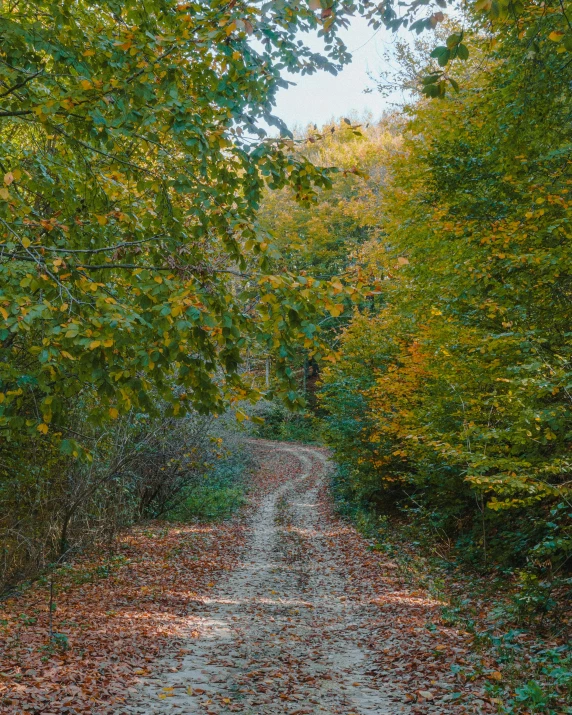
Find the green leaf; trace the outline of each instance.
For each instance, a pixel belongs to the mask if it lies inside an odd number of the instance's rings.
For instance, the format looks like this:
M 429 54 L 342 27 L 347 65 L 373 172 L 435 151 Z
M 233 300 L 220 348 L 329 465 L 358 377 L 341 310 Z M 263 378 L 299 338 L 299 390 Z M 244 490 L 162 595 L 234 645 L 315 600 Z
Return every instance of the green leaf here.
M 453 33 L 448 37 L 446 41 L 446 45 L 448 49 L 452 49 L 456 46 L 462 41 L 463 37 L 463 33 Z
M 468 47 L 464 44 L 459 44 L 458 49 L 457 47 L 457 52 L 459 59 L 466 61 L 469 57 L 469 52 Z
M 444 46 L 438 46 L 432 50 L 430 57 L 434 58 L 438 58 L 443 54 L 445 54 L 449 52 L 448 47 Z

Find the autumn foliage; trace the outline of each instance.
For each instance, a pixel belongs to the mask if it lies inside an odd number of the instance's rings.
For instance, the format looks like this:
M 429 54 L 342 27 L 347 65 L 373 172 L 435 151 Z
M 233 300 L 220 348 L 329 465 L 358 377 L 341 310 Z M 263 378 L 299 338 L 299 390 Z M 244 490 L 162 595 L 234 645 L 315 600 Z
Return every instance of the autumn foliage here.
M 468 69 L 464 89 L 435 103 L 420 99 L 404 109 L 408 120 L 399 152 L 388 159 L 389 182 L 382 188 L 382 238 L 365 244 L 355 256 L 372 287 L 372 303 L 361 306 L 341 339 L 341 360 L 325 370 L 321 405 L 327 410 L 328 437 L 346 471 L 347 487 L 357 500 L 383 508 L 405 506 L 419 510 L 437 528 L 464 540 L 465 555 L 481 563 L 491 559 L 535 565 L 545 574 L 566 571 L 572 545 L 570 530 L 571 461 L 570 270 L 571 207 L 569 59 L 556 42 L 543 41 L 533 56 L 525 57 L 522 39 L 508 30 L 494 50 L 478 32 L 474 42 L 486 54 Z

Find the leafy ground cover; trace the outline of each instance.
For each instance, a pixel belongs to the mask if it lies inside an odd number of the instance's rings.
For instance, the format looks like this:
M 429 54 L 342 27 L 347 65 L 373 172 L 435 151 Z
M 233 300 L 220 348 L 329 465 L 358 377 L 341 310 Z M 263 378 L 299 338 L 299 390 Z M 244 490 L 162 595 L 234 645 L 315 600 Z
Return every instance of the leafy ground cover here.
M 270 618 L 261 626 L 260 609 L 269 609 L 277 587 L 270 581 L 253 592 L 253 599 L 263 599 L 254 609 L 257 648 L 268 649 L 266 660 L 283 655 L 290 662 L 289 638 L 302 638 L 297 629 L 306 628 L 315 641 L 315 674 L 301 676 L 284 665 L 270 688 L 263 656 L 247 656 L 249 671 L 261 665 L 257 700 L 262 704 L 280 692 L 283 711 L 290 712 L 288 703 L 308 706 L 293 694 L 311 682 L 314 690 L 329 673 L 321 667 L 321 643 L 328 643 L 327 653 L 336 652 L 348 636 L 367 654 L 368 665 L 359 679 L 364 693 L 383 693 L 389 702 L 411 713 L 541 713 L 553 715 L 570 712 L 570 623 L 564 611 L 551 611 L 532 620 L 526 603 L 535 589 L 502 585 L 502 573 L 483 574 L 452 568 L 452 553 L 443 553 L 441 543 L 427 532 L 344 504 L 336 487 L 320 479 L 323 451 L 288 442 L 280 452 L 277 443 L 258 441 L 252 444 L 257 466 L 248 485 L 248 508 L 234 509 L 232 519 L 221 519 L 227 508 L 212 508 L 212 522 L 170 523 L 157 521 L 129 529 L 109 553 L 76 559 L 9 597 L 0 605 L 0 713 L 13 715 L 117 713 L 130 707 L 142 681 L 165 685 L 172 678 L 180 680 L 191 643 L 201 647 L 200 613 L 211 619 L 220 600 L 221 576 L 237 572 L 254 534 L 249 517 L 274 499 L 282 569 L 292 599 L 317 603 L 309 620 L 286 609 L 284 627 L 278 630 Z M 238 489 L 235 473 L 229 478 L 227 465 L 220 472 L 221 498 L 210 486 L 211 505 L 225 505 L 231 491 Z M 319 616 L 318 604 L 330 602 L 332 597 L 346 615 L 337 626 Z M 311 528 L 298 521 L 309 503 L 316 521 Z M 305 477 L 299 452 L 311 466 L 309 485 L 296 485 Z M 336 587 L 326 599 L 332 573 L 336 573 Z M 220 706 L 208 705 L 213 712 L 224 711 L 225 701 L 221 694 Z M 269 541 L 267 559 L 278 558 Z M 232 624 L 241 616 L 228 606 Z M 162 695 L 169 700 L 174 693 L 163 687 Z M 257 676 L 249 676 L 244 682 L 258 683 Z M 240 701 L 231 700 L 233 708 L 240 710 Z M 281 691 L 284 677 L 291 685 Z M 226 652 L 224 663 L 235 662 Z M 304 668 L 314 667 L 306 658 Z
M 206 524 L 169 524 L 157 522 L 134 528 L 122 536 L 114 554 L 80 559 L 58 570 L 53 576 L 54 600 L 50 619 L 50 576 L 0 603 L 0 712 L 11 715 L 63 713 L 111 713 L 127 696 L 129 687 L 143 674 L 149 672 L 159 654 L 176 648 L 185 624 L 188 610 L 196 600 L 206 597 L 221 574 L 232 568 L 245 537 L 245 526 L 240 520 Z M 50 621 L 53 621 L 54 638 L 50 639 Z
M 256 448 L 260 463 L 255 486 L 257 507 L 249 540 L 239 564 L 190 615 L 190 633 L 185 655 L 164 659 L 157 677 L 145 678 L 137 693 L 125 704 L 125 714 L 205 713 L 216 715 L 229 712 L 260 713 L 267 715 L 308 715 L 321 712 L 330 715 L 461 714 L 494 712 L 496 705 L 485 693 L 483 680 L 466 678 L 460 670 L 470 655 L 473 642 L 463 627 L 442 621 L 437 600 L 423 588 L 409 586 L 389 555 L 371 550 L 368 540 L 334 512 L 327 476 L 332 468 L 323 449 L 302 444 L 258 441 Z M 485 673 L 485 679 L 494 672 L 494 663 Z
M 387 555 L 395 564 L 399 573 L 410 588 L 419 588 L 431 595 L 436 604 L 435 615 L 424 624 L 429 631 L 436 632 L 439 623 L 464 629 L 470 644 L 463 660 L 450 666 L 460 680 L 482 682 L 482 695 L 502 713 L 541 713 L 553 715 L 572 712 L 572 622 L 566 588 L 532 578 L 530 573 L 507 569 L 477 569 L 464 561 L 462 549 L 456 548 L 432 527 L 426 515 L 378 515 L 345 499 L 339 480 L 333 479 L 336 510 L 355 525 L 360 533 L 370 540 L 370 549 Z M 458 691 L 455 696 L 462 699 L 462 692 Z
M 65 564 L 31 584 L 26 584 L 0 602 L 0 713 L 10 715 L 61 715 L 69 713 L 115 713 L 129 695 L 130 688 L 143 677 L 153 673 L 163 656 L 179 653 L 189 614 L 198 602 L 207 599 L 219 577 L 233 568 L 244 545 L 248 531 L 245 519 L 262 497 L 283 480 L 283 472 L 263 465 L 258 468 L 244 449 L 238 448 L 211 471 L 212 479 L 189 492 L 178 513 L 171 513 L 169 521 L 155 521 L 131 528 L 107 551 L 98 550 Z M 191 523 L 177 522 L 174 518 L 183 516 L 194 519 Z

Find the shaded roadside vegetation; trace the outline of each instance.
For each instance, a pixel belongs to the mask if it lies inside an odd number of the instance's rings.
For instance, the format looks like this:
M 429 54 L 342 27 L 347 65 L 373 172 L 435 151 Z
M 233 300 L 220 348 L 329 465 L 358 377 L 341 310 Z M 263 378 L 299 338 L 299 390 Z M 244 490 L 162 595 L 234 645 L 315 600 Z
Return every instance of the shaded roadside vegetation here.
M 167 512 L 166 519 L 174 522 L 207 521 L 211 522 L 228 519 L 245 505 L 249 486 L 248 473 L 253 464 L 251 455 L 245 447 L 240 434 L 235 436 L 230 446 L 230 440 L 225 441 L 223 454 L 202 477 L 185 487 L 182 491 L 178 503 Z
M 344 472 L 348 499 L 380 513 L 428 514 L 436 531 L 456 545 L 465 562 L 479 569 L 512 568 L 564 590 L 572 583 L 571 382 L 571 147 L 570 82 L 572 66 L 566 49 L 553 39 L 540 42 L 533 55 L 527 55 L 515 26 L 504 25 L 491 49 L 491 38 L 477 22 L 463 33 L 470 34 L 475 57 L 465 63 L 464 84 L 435 103 L 420 96 L 373 125 L 353 119 L 305 133 L 305 151 L 315 162 L 334 163 L 343 169 L 330 191 L 318 191 L 318 207 L 293 210 L 294 195 L 287 189 L 270 196 L 263 214 L 287 263 L 300 264 L 318 274 L 332 266 L 358 274 L 368 294 L 344 298 L 345 312 L 332 311 L 329 338 L 335 353 L 319 363 L 319 379 L 306 394 L 315 407 L 302 424 L 317 424 L 318 434 L 330 444 Z M 398 44 L 395 58 L 408 78 L 438 69 L 438 59 L 422 41 L 412 47 Z M 274 433 L 284 433 L 283 420 L 276 412 Z M 350 171 L 356 164 L 364 171 L 360 176 Z
M 318 193 L 319 210 L 293 210 L 288 190 L 270 198 L 266 214 L 286 260 L 324 274 L 332 264 L 357 272 L 369 291 L 364 300 L 346 300 L 346 311 L 330 318 L 330 337 L 335 359 L 319 364 L 320 380 L 310 396 L 313 406 L 303 424 L 315 426 L 314 437 L 329 443 L 341 471 L 337 491 L 347 513 L 419 578 L 428 579 L 447 601 L 450 617 L 468 623 L 478 647 L 494 649 L 503 665 L 502 681 L 492 687 L 504 712 L 570 712 L 570 598 L 572 591 L 572 332 L 572 261 L 571 62 L 559 34 L 527 42 L 521 24 L 508 22 L 492 34 L 471 15 L 463 27 L 445 26 L 441 51 L 453 47 L 449 35 L 470 37 L 472 52 L 459 89 L 430 102 L 418 79 L 441 73 L 439 53 L 423 42 L 397 44 L 392 56 L 399 71 L 376 81 L 380 89 L 405 87 L 410 100 L 374 124 L 356 118 L 305 132 L 305 150 L 315 161 L 340 165 L 348 172 L 335 179 L 332 191 Z M 351 175 L 353 165 L 363 168 L 363 176 Z
M 264 189 L 291 185 L 307 204 L 318 186 L 329 186 L 331 169 L 318 169 L 294 152 L 285 126 L 270 113 L 285 65 L 295 72 L 335 70 L 351 58 L 341 42 L 319 55 L 293 38 L 298 30 L 318 32 L 326 19 L 304 3 L 267 4 L 263 13 L 246 3 L 163 0 L 94 0 L 63 3 L 59 0 L 25 0 L 2 4 L 0 65 L 0 590 L 96 543 L 111 543 L 116 532 L 137 520 L 162 517 L 184 500 L 217 452 L 209 437 L 210 415 L 221 415 L 237 401 L 257 401 L 262 391 L 243 364 L 246 358 L 256 365 L 272 356 L 278 396 L 286 403 L 302 402 L 293 389 L 288 365 L 296 345 L 320 347 L 319 332 L 304 328 L 320 321 L 327 306 L 337 309 L 339 290 L 327 281 L 305 288 L 295 275 L 276 268 L 274 251 L 258 224 L 257 213 Z M 269 139 L 262 122 L 280 127 L 281 137 Z M 341 7 L 328 26 L 357 9 Z
M 74 427 L 93 443 L 89 460 L 79 460 L 55 451 L 48 454 L 7 453 L 10 469 L 0 486 L 0 542 L 2 546 L 2 561 L 0 565 L 0 583 L 6 590 L 46 569 L 64 563 L 99 544 L 105 550 L 111 549 L 118 533 L 135 523 L 157 518 L 182 520 L 225 517 L 241 504 L 243 486 L 242 475 L 248 461 L 240 436 L 230 425 L 232 418 L 219 420 L 190 414 L 182 419 L 154 417 L 133 412 L 115 422 L 107 430 L 96 430 L 83 417 L 79 408 Z
M 388 554 L 412 588 L 423 588 L 441 603 L 440 618 L 443 623 L 463 628 L 471 637 L 471 652 L 463 664 L 455 667 L 457 676 L 463 680 L 482 680 L 486 692 L 502 713 L 569 713 L 572 700 L 572 647 L 570 641 L 571 624 L 566 589 L 538 581 L 530 571 L 519 571 L 510 567 L 470 568 L 459 545 L 451 542 L 422 507 L 414 507 L 388 515 L 356 503 L 343 468 L 332 476 L 332 490 L 337 511 L 357 526 L 362 535 L 370 541 L 370 549 Z M 428 621 L 425 626 L 431 631 L 436 625 Z M 490 672 L 491 658 L 497 669 Z
M 532 63 L 523 61 L 517 38 L 509 35 L 502 44 L 468 69 L 466 89 L 437 103 L 421 100 L 404 110 L 409 120 L 400 149 L 389 160 L 390 178 L 384 191 L 383 238 L 363 247 L 356 257 L 376 286 L 373 306 L 362 306 L 340 337 L 339 361 L 324 370 L 320 403 L 325 412 L 325 432 L 340 464 L 345 468 L 353 499 L 381 512 L 405 508 L 427 512 L 437 530 L 456 543 L 465 560 L 480 568 L 507 567 L 526 570 L 528 581 L 568 588 L 572 565 L 571 396 L 571 259 L 570 84 L 563 79 L 571 70 L 569 60 L 552 45 L 542 44 Z

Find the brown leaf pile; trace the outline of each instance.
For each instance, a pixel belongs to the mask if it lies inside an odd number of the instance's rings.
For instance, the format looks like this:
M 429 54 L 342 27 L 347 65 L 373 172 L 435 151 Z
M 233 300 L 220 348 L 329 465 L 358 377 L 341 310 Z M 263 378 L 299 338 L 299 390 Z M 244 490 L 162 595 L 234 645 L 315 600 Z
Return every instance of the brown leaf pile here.
M 324 516 L 331 524 L 330 537 L 344 563 L 348 581 L 347 589 L 348 597 L 365 599 L 376 608 L 364 634 L 364 644 L 376 652 L 378 668 L 369 674 L 374 676 L 380 688 L 398 683 L 406 693 L 413 713 L 484 713 L 497 711 L 497 705 L 485 692 L 485 681 L 503 678 L 497 665 L 481 658 L 482 674 L 478 679 L 467 678 L 463 673 L 473 654 L 472 637 L 468 632 L 444 624 L 440 616 L 443 603 L 434 599 L 423 590 L 412 590 L 394 562 L 381 552 L 371 551 L 368 543 L 353 526 L 341 520 L 335 515 L 329 490 L 324 487 L 320 501 Z
M 119 556 L 93 557 L 77 561 L 54 577 L 56 610 L 53 614 L 53 631 L 60 635 L 51 643 L 49 637 L 49 586 L 38 583 L 23 594 L 0 603 L 0 713 L 8 715 L 69 715 L 85 713 L 111 714 L 140 676 L 149 672 L 160 655 L 176 647 L 184 631 L 187 613 L 193 604 L 207 596 L 217 577 L 233 566 L 245 539 L 246 526 L 239 521 L 212 525 L 188 525 L 168 526 L 156 523 L 133 529 L 122 537 L 119 544 Z

